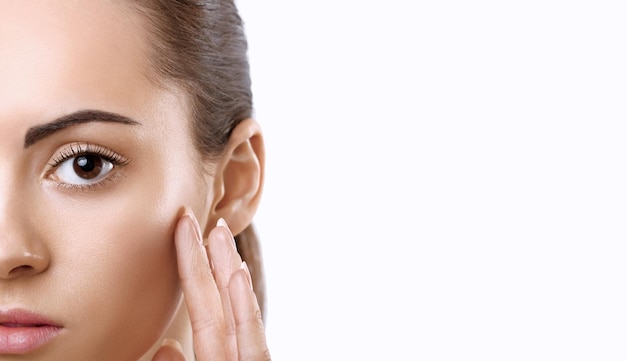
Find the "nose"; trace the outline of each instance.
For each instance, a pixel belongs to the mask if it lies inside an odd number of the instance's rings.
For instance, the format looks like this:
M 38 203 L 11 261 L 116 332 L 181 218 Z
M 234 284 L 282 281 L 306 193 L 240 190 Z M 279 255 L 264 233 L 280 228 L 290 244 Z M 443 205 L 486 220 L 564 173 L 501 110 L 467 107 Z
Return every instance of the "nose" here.
M 21 277 L 33 276 L 42 272 L 48 268 L 50 259 L 48 248 L 31 233 L 26 231 L 26 227 L 22 227 L 19 222 L 12 222 L 9 228 L 6 221 L 7 219 L 6 215 L 2 215 L 0 223 L 0 280 L 9 280 Z
M 7 113 L 0 105 L 0 273 L 0 284 L 5 280 L 13 280 L 25 277 L 31 277 L 43 272 L 50 266 L 50 255 L 47 241 L 48 233 L 45 224 L 37 215 L 45 214 L 38 195 L 39 184 L 34 179 L 34 173 L 29 165 L 29 158 L 24 158 L 23 146 L 19 121 L 12 122 L 11 112 Z
M 29 219 L 20 215 L 28 212 L 24 212 L 24 204 L 18 200 L 17 202 L 11 202 L 6 196 L 6 192 L 0 192 L 0 281 L 5 280 L 10 280 L 25 277 L 31 277 L 44 271 L 49 267 L 50 261 L 49 249 L 45 243 L 41 238 L 41 234 L 35 232 Z M 15 200 L 16 197 L 8 196 Z
M 33 251 L 32 247 L 20 247 L 16 245 L 13 245 L 9 247 L 0 247 L 0 279 L 8 280 L 36 275 L 46 270 L 49 265 L 49 259 L 48 255 L 42 252 Z
M 16 223 L 12 225 L 13 229 L 7 229 L 6 223 L 3 220 L 0 229 L 0 280 L 9 280 L 17 278 L 33 276 L 46 270 L 49 265 L 50 256 L 47 247 L 33 237 L 29 237 L 27 232 L 23 232 Z

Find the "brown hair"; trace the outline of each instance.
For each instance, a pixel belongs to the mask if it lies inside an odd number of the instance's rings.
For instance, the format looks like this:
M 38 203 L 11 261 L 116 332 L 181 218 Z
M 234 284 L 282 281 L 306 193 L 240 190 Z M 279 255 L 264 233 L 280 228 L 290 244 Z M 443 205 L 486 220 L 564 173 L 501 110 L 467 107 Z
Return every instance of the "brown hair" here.
M 238 123 L 252 116 L 252 96 L 247 53 L 247 41 L 244 33 L 243 24 L 233 0 L 134 0 L 136 7 L 148 20 L 151 50 L 150 59 L 160 76 L 182 88 L 188 96 L 196 146 L 205 156 L 218 158 L 223 151 L 232 131 Z M 238 251 L 249 266 L 255 292 L 262 312 L 264 311 L 265 289 L 260 246 L 254 229 L 252 225 L 235 237 Z

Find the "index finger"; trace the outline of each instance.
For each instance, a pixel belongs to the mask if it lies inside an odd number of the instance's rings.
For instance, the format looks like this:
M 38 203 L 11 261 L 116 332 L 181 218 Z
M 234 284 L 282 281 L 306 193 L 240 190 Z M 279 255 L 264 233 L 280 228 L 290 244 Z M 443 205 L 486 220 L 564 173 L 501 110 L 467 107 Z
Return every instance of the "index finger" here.
M 175 232 L 175 243 L 177 252 L 178 270 L 181 283 L 192 326 L 194 342 L 194 350 L 199 360 L 225 360 L 226 356 L 225 343 L 225 325 L 221 299 L 216 282 L 211 271 L 207 254 L 202 242 L 201 232 L 197 220 L 190 210 L 186 209 L 185 213 L 180 219 Z

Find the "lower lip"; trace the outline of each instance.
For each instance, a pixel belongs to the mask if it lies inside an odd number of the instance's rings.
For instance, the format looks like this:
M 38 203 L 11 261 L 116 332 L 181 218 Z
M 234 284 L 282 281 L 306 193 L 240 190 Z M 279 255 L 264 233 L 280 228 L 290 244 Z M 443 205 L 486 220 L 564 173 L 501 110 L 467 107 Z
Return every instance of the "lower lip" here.
M 24 354 L 36 350 L 49 342 L 61 332 L 61 328 L 47 325 L 27 327 L 8 327 L 0 324 L 0 354 Z

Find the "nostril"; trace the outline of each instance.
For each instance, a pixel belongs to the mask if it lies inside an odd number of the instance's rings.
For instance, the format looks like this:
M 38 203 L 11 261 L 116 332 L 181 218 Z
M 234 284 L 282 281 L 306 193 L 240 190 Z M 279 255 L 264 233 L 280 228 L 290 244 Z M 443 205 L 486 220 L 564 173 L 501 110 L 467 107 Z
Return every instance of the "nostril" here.
M 49 256 L 47 249 L 43 248 L 37 252 L 33 252 L 29 248 L 17 247 L 22 245 L 16 242 L 0 242 L 0 279 L 13 279 L 21 277 L 31 277 L 45 271 L 49 265 Z
M 26 274 L 34 269 L 33 268 L 33 267 L 29 265 L 24 265 L 16 267 L 15 267 L 12 269 L 10 271 L 8 275 L 11 277 L 15 277 L 20 275 L 22 274 Z

